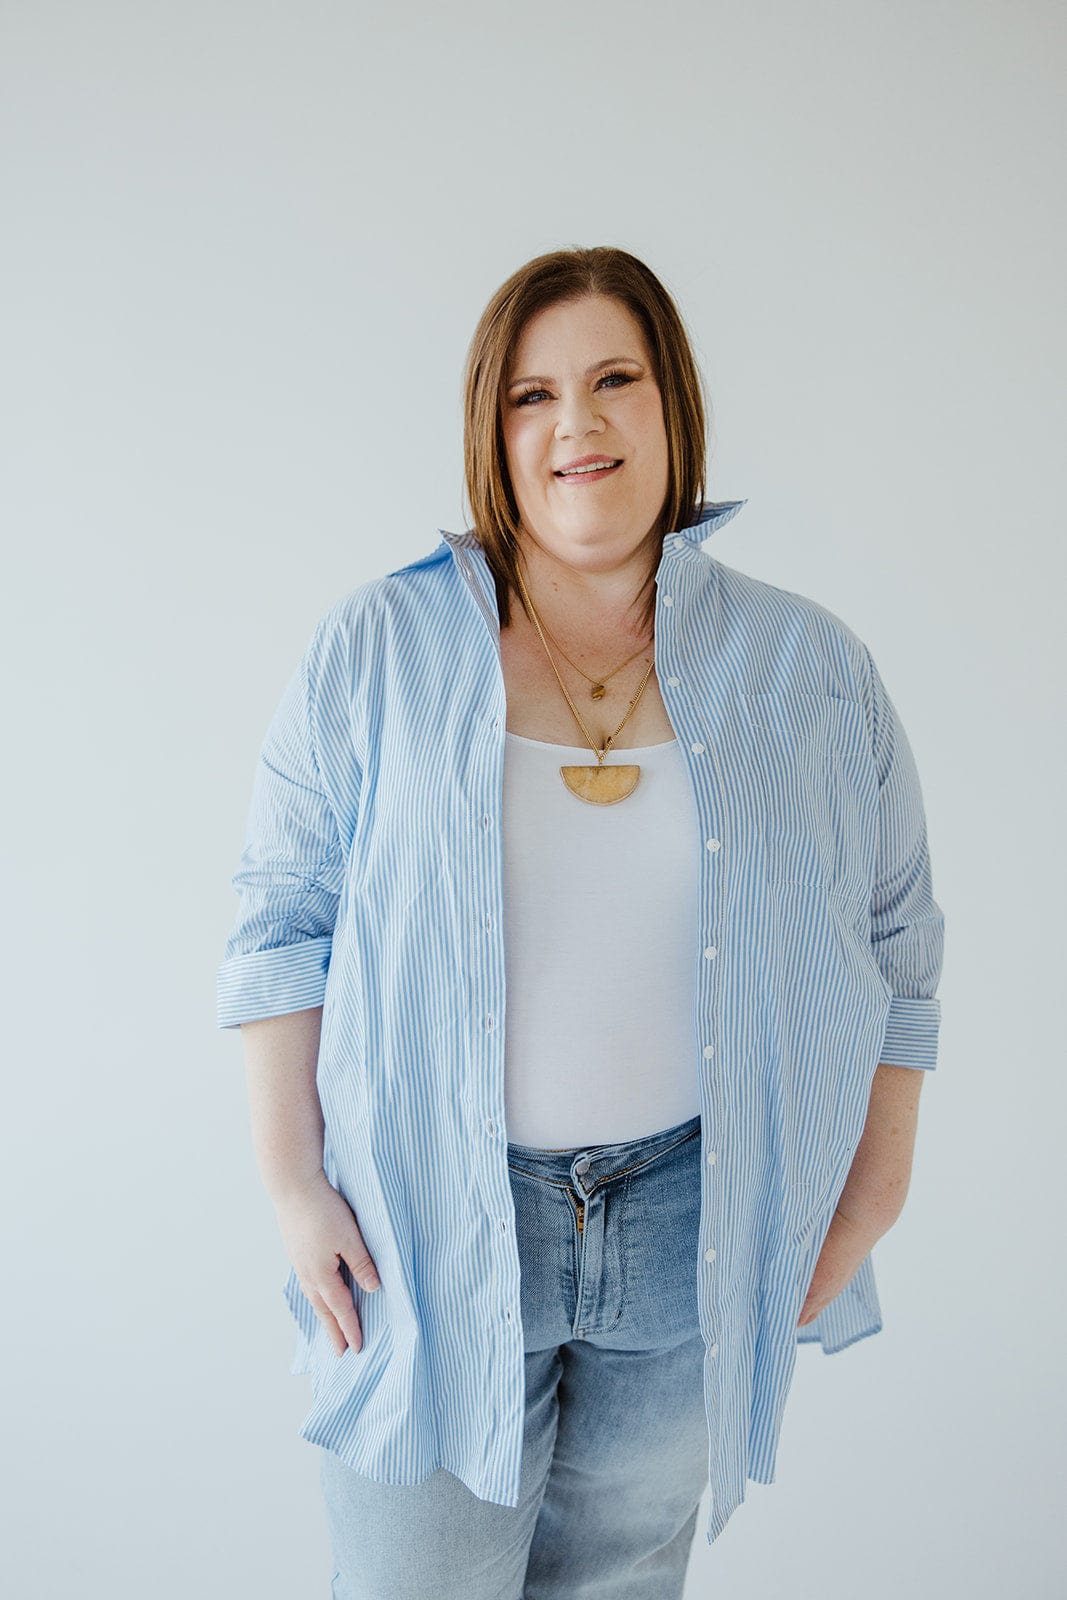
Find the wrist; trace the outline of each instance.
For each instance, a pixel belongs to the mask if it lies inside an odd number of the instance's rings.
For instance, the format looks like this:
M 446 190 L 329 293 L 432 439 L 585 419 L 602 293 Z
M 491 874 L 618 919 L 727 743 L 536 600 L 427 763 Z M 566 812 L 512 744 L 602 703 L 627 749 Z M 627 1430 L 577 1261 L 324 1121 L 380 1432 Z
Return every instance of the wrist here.
M 305 1167 L 294 1169 L 290 1168 L 263 1178 L 270 1199 L 276 1211 L 287 1208 L 303 1200 L 328 1180 L 322 1164 L 314 1165 L 310 1163 Z

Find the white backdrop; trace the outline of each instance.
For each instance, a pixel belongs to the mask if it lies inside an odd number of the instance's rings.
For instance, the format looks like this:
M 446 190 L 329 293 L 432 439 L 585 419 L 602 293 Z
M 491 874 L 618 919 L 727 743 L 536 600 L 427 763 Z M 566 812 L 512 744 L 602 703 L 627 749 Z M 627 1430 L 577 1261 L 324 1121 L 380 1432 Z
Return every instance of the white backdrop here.
M 925 791 L 936 895 L 947 917 L 940 1062 L 924 1084 L 912 1188 L 902 1218 L 874 1250 L 885 1331 L 833 1357 L 801 1348 L 773 1487 L 755 1485 L 714 1547 L 695 1539 L 687 1595 L 828 1600 L 1060 1595 L 1064 1416 L 1062 920 L 1064 275 L 1064 9 L 1050 0 L 776 3 L 397 4 L 6 0 L 0 7 L 5 725 L 6 1083 L 2 1157 L 5 1282 L 0 1583 L 19 1598 L 325 1596 L 331 1571 L 314 1447 L 296 1436 L 311 1393 L 288 1369 L 294 1331 L 280 1293 L 287 1264 L 251 1150 L 239 1036 L 215 1030 L 214 994 L 256 753 L 281 689 L 320 614 L 355 585 L 431 549 L 463 516 L 460 381 L 465 346 L 487 297 L 522 261 L 559 245 L 616 243 L 644 258 L 677 297 L 703 365 L 714 415 L 708 497 L 750 501 L 708 549 L 722 561 L 829 605 L 869 644 L 910 736 Z

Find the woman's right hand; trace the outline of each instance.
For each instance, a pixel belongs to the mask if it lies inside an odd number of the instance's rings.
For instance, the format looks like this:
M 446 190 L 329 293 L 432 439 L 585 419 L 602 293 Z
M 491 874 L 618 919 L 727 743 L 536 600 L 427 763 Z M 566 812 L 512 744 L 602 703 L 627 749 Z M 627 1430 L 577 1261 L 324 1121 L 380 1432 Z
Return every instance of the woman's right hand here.
M 341 1262 L 368 1293 L 380 1288 L 376 1270 L 349 1204 L 320 1169 L 313 1179 L 275 1202 L 275 1211 L 287 1254 L 304 1292 L 319 1317 L 339 1357 L 350 1347 L 357 1352 L 362 1346 L 362 1331 L 351 1290 L 340 1273 Z

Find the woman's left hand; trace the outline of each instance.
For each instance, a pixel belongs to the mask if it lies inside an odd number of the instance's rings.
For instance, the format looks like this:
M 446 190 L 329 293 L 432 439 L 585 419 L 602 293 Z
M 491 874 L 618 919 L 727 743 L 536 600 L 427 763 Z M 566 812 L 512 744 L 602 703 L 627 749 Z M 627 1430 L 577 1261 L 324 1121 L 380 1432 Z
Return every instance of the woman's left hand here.
M 879 1238 L 893 1226 L 901 1211 L 908 1190 L 923 1070 L 879 1063 L 874 1074 L 864 1130 L 824 1240 L 798 1320 L 798 1327 L 811 1322 L 847 1285 Z
M 833 1215 L 817 1261 L 797 1325 L 802 1326 L 812 1321 L 845 1288 L 868 1254 L 882 1231 L 873 1227 L 869 1221 L 851 1217 L 842 1210 L 839 1205 Z

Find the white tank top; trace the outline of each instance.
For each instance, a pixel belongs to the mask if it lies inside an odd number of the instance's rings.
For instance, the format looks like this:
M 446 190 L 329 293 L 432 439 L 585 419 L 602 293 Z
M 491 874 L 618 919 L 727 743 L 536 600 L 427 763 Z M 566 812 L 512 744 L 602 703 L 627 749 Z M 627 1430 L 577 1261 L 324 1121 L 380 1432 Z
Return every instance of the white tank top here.
M 602 807 L 582 801 L 565 788 L 559 766 L 595 763 L 591 748 L 548 743 L 506 733 L 503 790 L 506 987 L 505 1052 L 507 1138 L 511 1142 L 553 1149 L 631 1141 L 692 1119 L 700 1110 L 694 1017 L 698 930 L 698 818 L 677 741 L 608 753 L 608 764 L 636 761 L 642 767 L 637 788 L 624 801 Z

